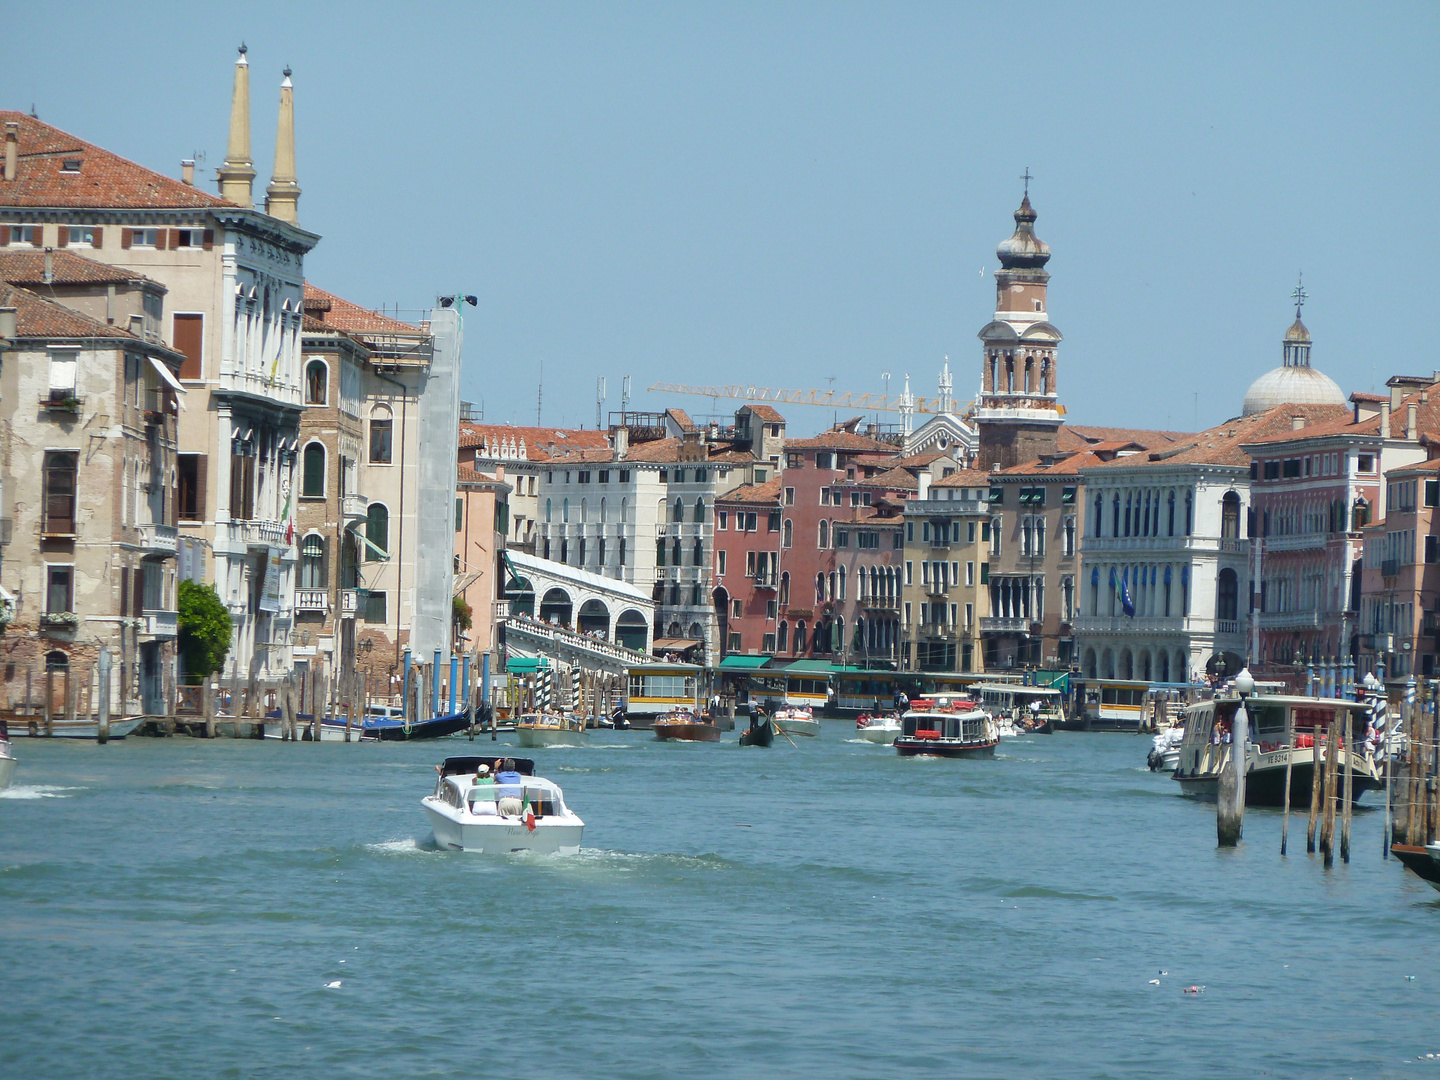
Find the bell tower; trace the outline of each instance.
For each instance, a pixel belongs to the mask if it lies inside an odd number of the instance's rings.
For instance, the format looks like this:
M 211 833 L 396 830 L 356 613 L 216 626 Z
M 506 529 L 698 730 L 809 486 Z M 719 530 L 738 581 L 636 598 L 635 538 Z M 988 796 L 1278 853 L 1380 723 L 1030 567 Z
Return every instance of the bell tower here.
M 1001 267 L 996 273 L 996 305 L 993 319 L 979 333 L 983 351 L 981 389 L 975 418 L 979 437 L 977 467 L 988 470 L 995 464 L 1005 468 L 1055 452 L 1061 413 L 1057 390 L 1057 350 L 1063 335 L 1048 321 L 1047 302 L 1049 248 L 1033 231 L 1037 216 L 1028 197 L 1029 169 L 1023 177 L 1026 186 L 1020 207 L 1014 212 L 1015 232 L 996 248 Z

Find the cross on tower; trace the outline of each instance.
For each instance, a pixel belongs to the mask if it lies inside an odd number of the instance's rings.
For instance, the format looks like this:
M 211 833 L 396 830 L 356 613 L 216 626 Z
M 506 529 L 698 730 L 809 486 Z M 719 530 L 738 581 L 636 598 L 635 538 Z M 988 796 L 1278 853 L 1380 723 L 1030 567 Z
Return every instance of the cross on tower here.
M 1308 296 L 1303 287 L 1303 271 L 1299 277 L 1296 289 L 1292 292 L 1291 296 L 1296 304 L 1296 317 L 1298 321 L 1301 316 L 1301 309 Z
M 1024 182 L 1024 193 L 1025 197 L 1028 197 L 1028 183 L 1033 178 L 1026 166 L 1025 172 L 1021 178 Z

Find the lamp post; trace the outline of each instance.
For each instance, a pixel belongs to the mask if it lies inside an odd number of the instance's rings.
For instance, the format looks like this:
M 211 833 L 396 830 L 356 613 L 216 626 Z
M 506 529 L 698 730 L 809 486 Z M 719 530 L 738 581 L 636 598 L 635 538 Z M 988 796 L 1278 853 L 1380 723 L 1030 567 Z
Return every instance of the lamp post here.
M 1246 706 L 1247 699 L 1254 691 L 1254 680 L 1246 666 L 1235 678 L 1234 687 L 1241 700 L 1232 719 L 1231 751 L 1221 771 L 1217 795 L 1217 839 L 1220 846 L 1235 846 L 1242 835 L 1248 755 L 1248 718 Z

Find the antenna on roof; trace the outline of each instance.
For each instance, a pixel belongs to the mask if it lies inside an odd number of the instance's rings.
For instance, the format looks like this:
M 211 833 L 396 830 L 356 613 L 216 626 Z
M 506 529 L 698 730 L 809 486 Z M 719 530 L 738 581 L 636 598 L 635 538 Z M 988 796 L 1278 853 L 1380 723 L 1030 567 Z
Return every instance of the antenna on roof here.
M 543 402 L 543 358 L 541 358 L 539 366 L 539 381 L 537 389 L 537 402 L 536 425 L 537 427 L 541 425 L 541 413 Z
M 606 377 L 602 375 L 597 378 L 596 417 L 596 431 L 602 430 L 602 408 L 607 398 L 607 382 Z
M 624 375 L 622 382 L 622 396 L 621 400 L 622 408 L 622 413 L 629 410 L 627 409 L 631 399 L 631 375 Z
M 31 109 L 29 114 L 31 118 L 38 119 L 38 114 L 35 103 L 33 101 L 32 104 Z

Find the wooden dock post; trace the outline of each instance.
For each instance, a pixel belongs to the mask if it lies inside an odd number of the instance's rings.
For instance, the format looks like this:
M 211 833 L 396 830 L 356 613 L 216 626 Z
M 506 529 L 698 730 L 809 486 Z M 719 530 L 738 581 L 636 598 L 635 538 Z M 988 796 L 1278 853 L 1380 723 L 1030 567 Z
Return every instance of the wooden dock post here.
M 1342 861 L 1348 864 L 1350 856 L 1350 840 L 1353 791 L 1353 726 L 1351 716 L 1347 711 L 1342 722 L 1345 729 L 1342 750 L 1344 754 L 1344 774 L 1342 796 L 1342 812 L 1340 848 Z
M 1418 794 L 1418 785 L 1421 774 L 1421 726 L 1418 712 L 1412 704 L 1407 709 L 1409 735 L 1407 749 L 1406 820 L 1406 844 L 1415 845 L 1419 844 L 1422 831 L 1417 822 Z
M 1333 865 L 1336 815 L 1338 766 L 1339 762 L 1339 720 L 1332 720 L 1326 739 L 1326 780 L 1321 829 L 1321 850 L 1324 866 L 1328 868 Z
M 207 674 L 203 678 L 201 692 L 201 704 L 204 723 L 204 734 L 207 739 L 214 739 L 216 735 L 216 722 L 215 718 L 216 706 L 216 699 L 215 688 L 211 675 Z
M 1287 756 L 1285 774 L 1283 811 L 1282 822 L 1282 838 L 1280 850 L 1281 855 L 1285 856 L 1287 852 L 1288 828 L 1288 821 L 1290 814 L 1290 804 L 1291 794 L 1293 749 L 1289 742 L 1293 742 L 1293 730 L 1286 746 Z
M 1316 849 L 1317 818 L 1319 813 L 1320 797 L 1323 786 L 1323 764 L 1321 756 L 1321 739 L 1319 729 L 1312 729 L 1312 764 L 1311 797 L 1307 829 L 1307 853 L 1314 853 Z
M 47 738 L 53 736 L 53 711 L 54 671 L 47 663 L 45 670 L 44 696 L 43 707 L 44 731 Z
M 110 735 L 110 687 L 112 674 L 110 653 L 108 647 L 102 647 L 99 653 L 96 669 L 97 695 L 97 731 L 98 741 L 102 744 L 107 743 Z

